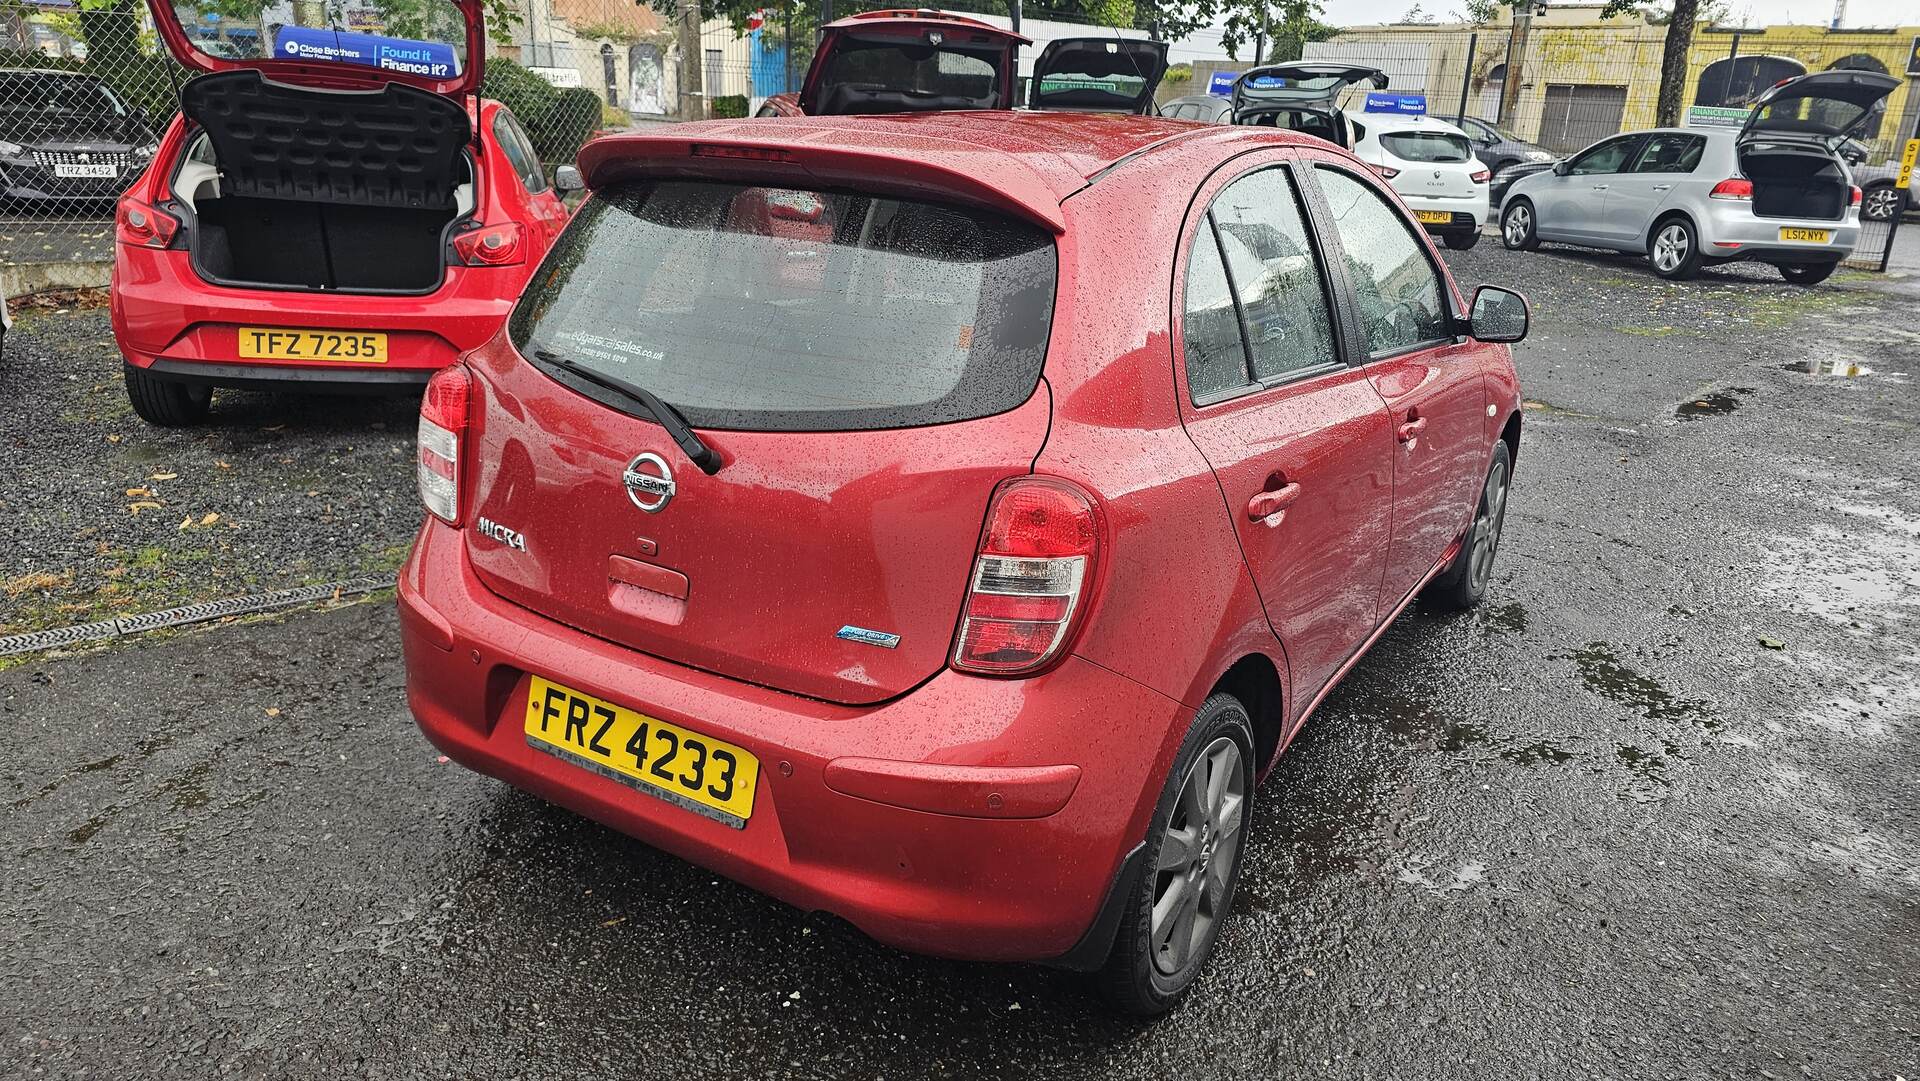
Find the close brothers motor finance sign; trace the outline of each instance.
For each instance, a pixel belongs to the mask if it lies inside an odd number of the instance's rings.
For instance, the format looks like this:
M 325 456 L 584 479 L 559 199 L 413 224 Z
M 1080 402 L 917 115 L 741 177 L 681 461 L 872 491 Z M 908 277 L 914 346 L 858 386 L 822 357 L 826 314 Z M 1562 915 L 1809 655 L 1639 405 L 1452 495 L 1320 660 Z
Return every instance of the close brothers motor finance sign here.
M 450 78 L 459 74 L 459 60 L 450 44 L 383 37 L 353 32 L 282 25 L 275 34 L 274 55 L 282 59 L 319 60 L 358 64 L 395 72 L 435 78 Z

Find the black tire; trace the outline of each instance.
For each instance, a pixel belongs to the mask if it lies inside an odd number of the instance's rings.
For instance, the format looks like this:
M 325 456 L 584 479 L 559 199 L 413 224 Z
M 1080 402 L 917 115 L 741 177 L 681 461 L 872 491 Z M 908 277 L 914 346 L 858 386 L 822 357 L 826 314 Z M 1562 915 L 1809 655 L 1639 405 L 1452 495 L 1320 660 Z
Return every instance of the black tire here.
M 1480 239 L 1478 230 L 1470 232 L 1454 232 L 1441 235 L 1446 248 L 1459 251 L 1469 250 L 1476 246 Z
M 162 378 L 131 364 L 124 364 L 126 388 L 129 400 L 136 414 L 149 423 L 163 427 L 185 427 L 197 425 L 205 420 L 210 409 L 211 387 Z
M 1506 440 L 1495 442 L 1491 463 L 1477 502 L 1473 521 L 1466 532 L 1460 551 L 1446 569 L 1427 586 L 1421 599 L 1428 608 L 1444 611 L 1461 611 L 1477 606 L 1485 597 L 1491 578 L 1491 572 L 1501 539 L 1512 474 L 1512 459 Z
M 1255 765 L 1251 723 L 1245 706 L 1231 694 L 1215 693 L 1198 710 L 1155 807 L 1144 853 L 1144 872 L 1122 916 L 1109 957 L 1095 978 L 1102 997 L 1118 1010 L 1140 1017 L 1157 1016 L 1176 1006 L 1206 964 L 1232 903 L 1250 826 Z M 1195 828 L 1196 815 L 1201 820 L 1192 844 L 1182 850 L 1168 847 Z M 1211 808 L 1204 788 L 1218 775 L 1220 798 Z M 1157 936 L 1153 917 L 1157 902 L 1169 903 Z M 1189 790 L 1196 776 L 1202 788 Z
M 1532 251 L 1539 247 L 1534 206 L 1525 198 L 1511 200 L 1503 210 L 1501 220 L 1502 241 L 1506 249 Z
M 1800 286 L 1809 287 L 1824 281 L 1832 275 L 1838 264 L 1829 262 L 1816 264 L 1778 264 L 1776 268 L 1787 282 Z
M 1697 230 L 1691 221 L 1683 217 L 1676 216 L 1663 219 L 1655 224 L 1649 238 L 1648 257 L 1650 266 L 1657 275 L 1668 280 L 1688 280 L 1696 275 L 1702 259 L 1701 246 Z
M 1896 188 L 1889 180 L 1867 185 L 1863 192 L 1860 214 L 1863 221 L 1874 221 L 1887 222 L 1906 211 L 1909 194 Z

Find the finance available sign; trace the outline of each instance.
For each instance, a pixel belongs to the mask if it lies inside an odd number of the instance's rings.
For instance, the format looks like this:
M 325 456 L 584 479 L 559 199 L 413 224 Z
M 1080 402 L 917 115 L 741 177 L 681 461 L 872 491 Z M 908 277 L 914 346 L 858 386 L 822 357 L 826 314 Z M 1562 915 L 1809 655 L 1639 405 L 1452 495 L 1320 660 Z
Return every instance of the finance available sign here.
M 324 61 L 356 64 L 393 72 L 439 79 L 453 78 L 459 74 L 459 61 L 451 44 L 384 37 L 368 34 L 284 25 L 275 33 L 274 56 L 282 59 Z

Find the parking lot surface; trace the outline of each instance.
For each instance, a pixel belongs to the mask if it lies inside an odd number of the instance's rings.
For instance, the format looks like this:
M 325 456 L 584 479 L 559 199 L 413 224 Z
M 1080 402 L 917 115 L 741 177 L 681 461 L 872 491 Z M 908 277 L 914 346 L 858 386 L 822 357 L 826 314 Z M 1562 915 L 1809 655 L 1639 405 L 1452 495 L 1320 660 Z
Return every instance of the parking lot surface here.
M 1463 285 L 1497 281 L 1529 293 L 1537 321 L 1516 356 L 1529 401 L 1508 526 L 1489 604 L 1461 619 L 1408 613 L 1328 701 L 1260 792 L 1234 920 L 1190 1002 L 1151 1026 L 1106 1016 L 1072 975 L 1039 968 L 961 965 L 898 954 L 437 758 L 408 718 L 391 605 L 366 603 L 0 664 L 0 801 L 0 1077 L 862 1078 L 1431 1077 L 1913 1077 L 1920 1052 L 1920 494 L 1913 488 L 1920 337 L 1905 300 L 1863 290 L 1852 274 L 1810 291 L 1740 268 L 1668 285 L 1634 261 L 1557 249 L 1522 256 L 1489 243 L 1447 255 Z M 227 396 L 205 431 L 161 433 L 126 416 L 102 312 L 28 319 L 6 357 L 0 439 L 20 477 L 6 499 L 5 621 L 43 625 L 132 602 L 104 588 L 167 567 L 142 602 L 390 567 L 419 513 L 410 491 L 410 403 Z

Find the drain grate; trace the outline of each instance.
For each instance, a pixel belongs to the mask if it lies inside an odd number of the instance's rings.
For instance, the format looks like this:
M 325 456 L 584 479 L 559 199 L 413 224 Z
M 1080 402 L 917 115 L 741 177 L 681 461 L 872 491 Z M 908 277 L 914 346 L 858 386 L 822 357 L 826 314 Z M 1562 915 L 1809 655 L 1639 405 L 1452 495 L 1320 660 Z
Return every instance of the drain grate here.
M 331 598 L 364 594 L 392 586 L 393 578 L 369 576 L 182 606 L 138 615 L 4 637 L 0 637 L 0 656 L 47 650 L 83 642 L 92 641 L 310 603 Z

